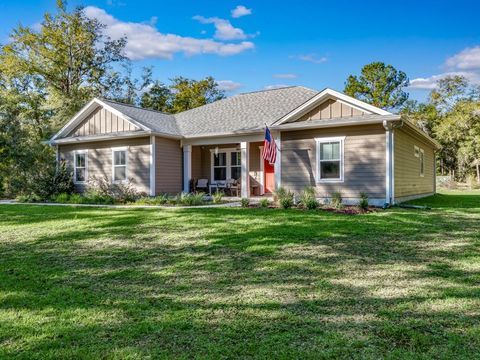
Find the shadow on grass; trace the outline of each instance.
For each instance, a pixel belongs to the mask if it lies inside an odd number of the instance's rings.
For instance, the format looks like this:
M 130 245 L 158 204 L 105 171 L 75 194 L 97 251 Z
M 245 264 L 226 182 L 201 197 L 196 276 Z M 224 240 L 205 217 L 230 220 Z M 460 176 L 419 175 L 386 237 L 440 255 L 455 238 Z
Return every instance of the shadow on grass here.
M 359 216 L 347 216 L 328 213 L 253 209 L 110 210 L 102 209 L 0 206 L 2 232 L 0 246 L 0 354 L 6 357 L 189 357 L 378 358 L 389 354 L 393 357 L 476 357 L 479 347 L 478 326 L 479 272 L 467 266 L 479 259 L 480 208 L 477 213 L 465 212 L 451 206 L 451 197 L 441 202 L 442 197 L 434 199 L 440 209 L 447 208 L 453 211 L 412 211 L 399 209 Z M 462 209 L 478 210 L 471 202 Z

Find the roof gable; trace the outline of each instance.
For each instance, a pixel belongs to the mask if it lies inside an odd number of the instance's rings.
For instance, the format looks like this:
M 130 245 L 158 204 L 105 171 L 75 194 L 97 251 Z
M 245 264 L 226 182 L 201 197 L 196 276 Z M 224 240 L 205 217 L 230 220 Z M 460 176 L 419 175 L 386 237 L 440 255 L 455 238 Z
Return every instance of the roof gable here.
M 274 124 L 278 125 L 290 122 L 313 120 L 340 118 L 367 115 L 392 115 L 392 113 L 366 103 L 349 96 L 327 88 L 298 107 L 289 112 Z

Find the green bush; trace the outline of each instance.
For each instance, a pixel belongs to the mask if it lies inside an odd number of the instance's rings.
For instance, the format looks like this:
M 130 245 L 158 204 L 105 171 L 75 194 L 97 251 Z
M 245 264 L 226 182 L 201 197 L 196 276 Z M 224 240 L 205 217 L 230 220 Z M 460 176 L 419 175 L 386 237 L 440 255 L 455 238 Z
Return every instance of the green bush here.
M 195 206 L 202 205 L 205 203 L 204 199 L 205 193 L 201 192 L 197 193 L 182 193 L 178 198 L 177 204 L 180 204 L 186 206 Z
M 152 206 L 165 205 L 169 201 L 169 197 L 167 194 L 163 194 L 153 197 L 142 197 L 131 203 L 131 204 L 140 205 L 154 205 Z
M 330 203 L 333 207 L 337 209 L 341 209 L 343 206 L 343 200 L 342 195 L 340 191 L 336 191 L 331 194 L 331 198 Z
M 68 203 L 69 201 L 70 195 L 66 193 L 60 193 L 53 198 L 53 202 L 58 203 Z
M 319 207 L 319 203 L 316 198 L 315 189 L 314 187 L 306 187 L 301 194 L 300 198 L 300 202 L 304 208 L 311 210 L 315 210 Z
M 131 181 L 127 181 L 123 183 L 113 183 L 107 176 L 99 178 L 94 176 L 89 179 L 87 187 L 87 193 L 95 194 L 92 198 L 98 197 L 101 199 L 113 199 L 114 202 L 123 203 L 134 202 L 143 195 L 136 190 Z
M 266 208 L 268 207 L 270 203 L 269 199 L 266 198 L 262 198 L 259 203 L 260 207 L 262 208 Z
M 213 195 L 213 203 L 216 204 L 220 204 L 222 201 L 224 194 L 223 192 L 218 191 L 218 188 L 217 190 Z
M 19 195 L 15 198 L 18 202 L 27 203 L 31 203 L 40 202 L 44 200 L 36 194 L 29 194 L 27 195 Z
M 84 203 L 83 196 L 79 194 L 72 194 L 69 198 L 69 199 L 68 203 L 75 204 L 82 204 Z
M 360 195 L 359 208 L 363 210 L 368 210 L 369 204 L 368 198 L 368 194 L 364 192 L 361 192 Z
M 250 203 L 250 200 L 247 198 L 242 198 L 241 201 L 241 206 L 244 208 L 248 208 Z
M 294 205 L 293 196 L 291 198 L 289 197 L 285 197 L 280 199 L 279 202 L 281 208 L 284 209 L 288 209 L 292 207 Z
M 275 190 L 274 197 L 281 208 L 286 209 L 291 208 L 294 204 L 294 193 L 282 187 L 279 187 L 276 192 Z

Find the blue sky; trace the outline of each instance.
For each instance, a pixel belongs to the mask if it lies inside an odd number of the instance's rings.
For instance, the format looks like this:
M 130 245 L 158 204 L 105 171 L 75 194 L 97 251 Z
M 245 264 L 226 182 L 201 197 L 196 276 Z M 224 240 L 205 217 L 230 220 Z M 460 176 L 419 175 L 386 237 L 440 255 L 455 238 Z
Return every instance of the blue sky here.
M 412 81 L 411 98 L 423 99 L 436 79 L 451 73 L 462 73 L 475 83 L 480 83 L 480 29 L 479 25 L 480 1 L 470 1 L 346 1 L 195 1 L 71 0 L 67 6 L 83 5 L 87 7 L 89 16 L 95 16 L 108 25 L 106 32 L 114 37 L 126 34 L 130 40 L 126 52 L 134 61 L 135 68 L 153 64 L 155 77 L 163 81 L 173 76 L 180 75 L 197 79 L 210 75 L 214 77 L 232 94 L 282 85 L 302 85 L 319 90 L 329 87 L 342 91 L 348 74 L 357 73 L 364 64 L 374 61 L 384 61 L 406 72 Z M 6 42 L 11 28 L 19 24 L 33 25 L 41 21 L 43 12 L 55 10 L 55 0 L 24 0 L 20 2 L 5 0 L 0 3 L 0 42 Z

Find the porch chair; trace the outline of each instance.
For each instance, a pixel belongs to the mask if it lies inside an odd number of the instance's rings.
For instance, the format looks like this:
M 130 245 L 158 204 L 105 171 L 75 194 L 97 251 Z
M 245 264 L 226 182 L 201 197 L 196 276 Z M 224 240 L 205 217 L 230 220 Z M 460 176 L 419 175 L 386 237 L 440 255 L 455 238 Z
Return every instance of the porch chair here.
M 236 197 L 240 196 L 239 195 L 240 189 L 240 184 L 237 180 L 233 179 L 228 179 L 226 183 L 227 189 L 229 190 L 230 196 L 233 196 L 234 192 Z
M 195 187 L 195 191 L 199 189 L 203 190 L 208 193 L 209 190 L 208 183 L 209 182 L 208 179 L 198 179 Z

